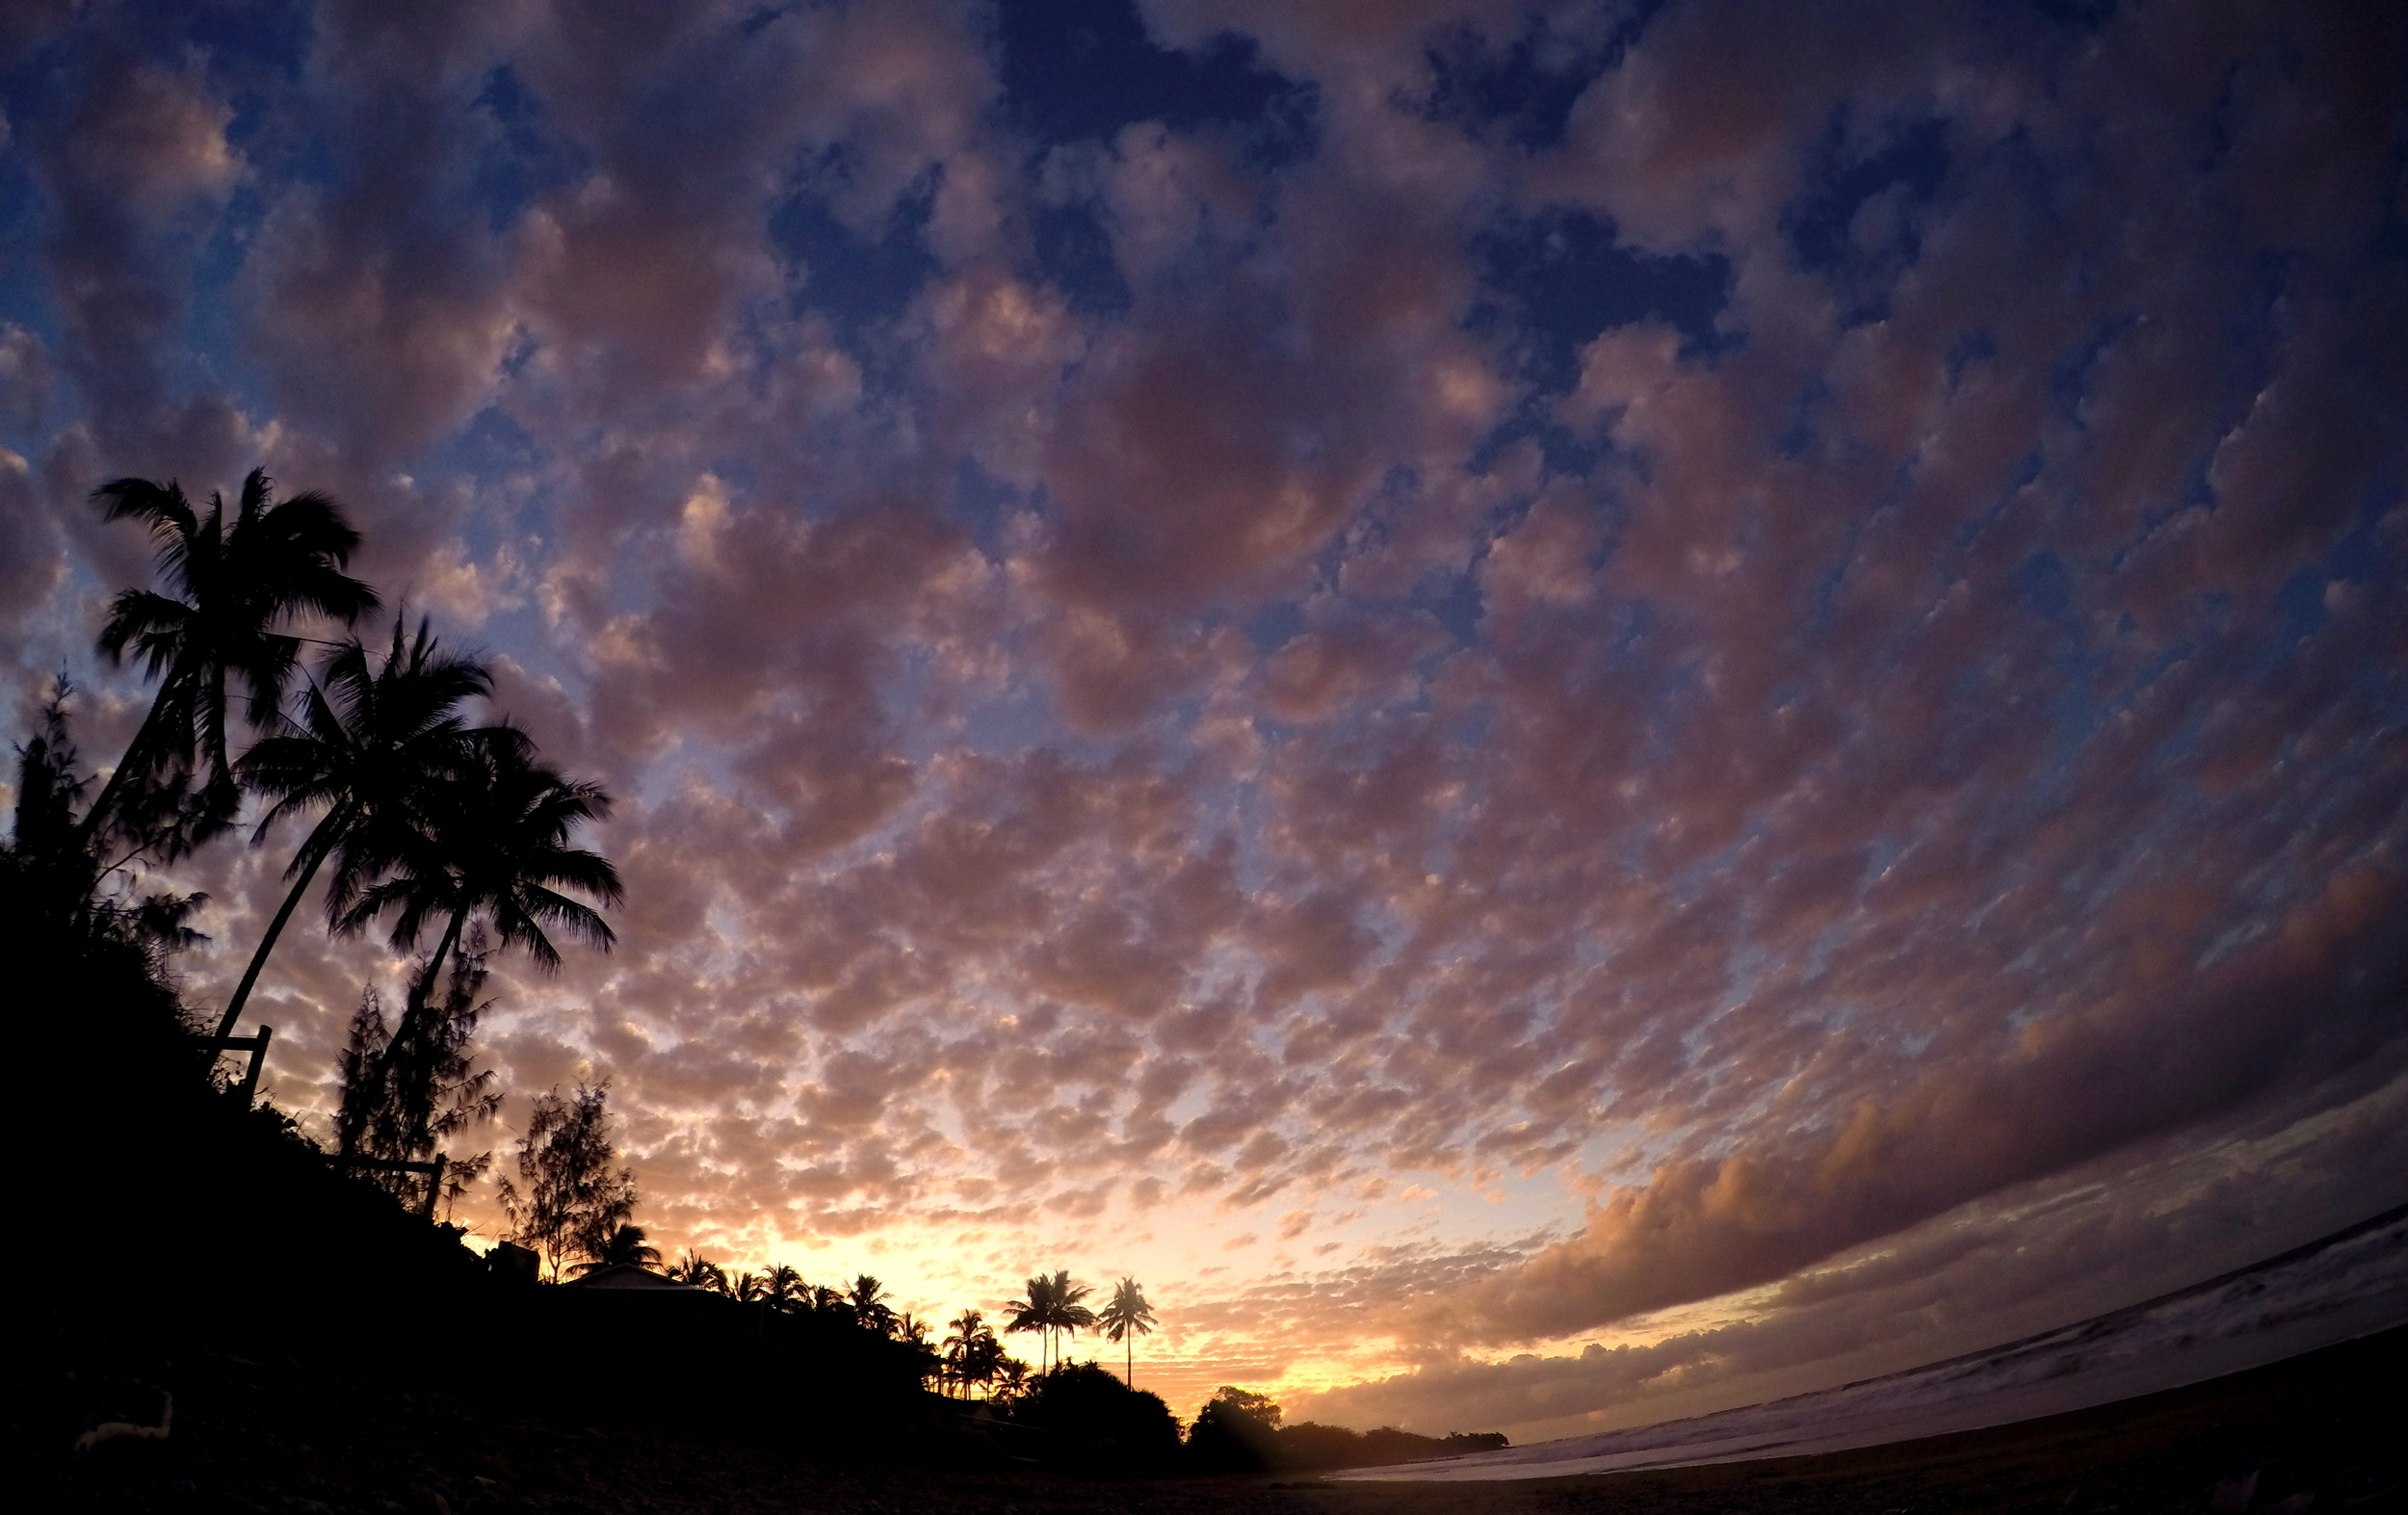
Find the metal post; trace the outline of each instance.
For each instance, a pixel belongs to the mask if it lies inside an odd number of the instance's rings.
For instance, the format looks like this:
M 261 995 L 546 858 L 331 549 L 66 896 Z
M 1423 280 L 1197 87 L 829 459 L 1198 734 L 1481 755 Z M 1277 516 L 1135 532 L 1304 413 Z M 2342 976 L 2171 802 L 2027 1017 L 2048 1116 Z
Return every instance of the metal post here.
M 448 1155 L 438 1153 L 432 1163 L 428 1188 L 421 1212 L 422 1218 L 432 1223 L 437 1200 L 441 1189 Z
M 252 1105 L 259 1077 L 273 1033 L 273 1027 L 262 1024 L 259 1029 L 253 1043 L 246 1076 L 241 1085 L 242 1098 L 247 1109 Z

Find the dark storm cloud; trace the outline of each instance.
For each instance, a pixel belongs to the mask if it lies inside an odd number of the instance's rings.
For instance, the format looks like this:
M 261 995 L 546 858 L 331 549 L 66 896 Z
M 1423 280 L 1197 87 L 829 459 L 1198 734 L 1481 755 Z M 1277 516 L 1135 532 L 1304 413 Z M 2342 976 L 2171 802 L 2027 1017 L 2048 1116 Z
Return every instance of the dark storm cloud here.
M 505 960 L 492 1052 L 519 1089 L 609 1072 L 667 1238 L 937 1238 L 1003 1276 L 1031 1234 L 1110 1251 L 1159 1213 L 1217 1211 L 1244 1257 L 1293 1248 L 1277 1337 L 1304 1357 L 1383 1330 L 1429 1354 L 1557 1339 L 1735 1289 L 1788 1289 L 1765 1320 L 1610 1358 L 1432 1366 L 1342 1413 L 1463 1415 L 1531 1380 L 1534 1419 L 1713 1358 L 1788 1368 L 1895 1343 L 1932 1288 L 2049 1300 L 2107 1243 L 2175 1258 L 2182 1227 L 2109 1208 L 2059 1267 L 1906 1246 L 1891 1274 L 1814 1271 L 1958 1212 L 2244 1122 L 2342 1108 L 2336 1077 L 2396 1058 L 2408 968 L 2386 927 L 2402 906 L 2408 246 L 2397 24 L 2375 13 L 2119 10 L 2085 28 L 2012 8 L 1193 6 L 319 9 L 290 29 L 141 31 L 105 7 L 11 43 L 8 246 L 30 273 L 0 332 L 0 635 L 21 691 L 86 645 L 100 594 L 146 571 L 143 546 L 95 523 L 81 495 L 123 471 L 222 485 L 251 463 L 345 496 L 370 534 L 370 572 L 496 659 L 500 706 L 623 802 L 599 840 L 629 877 L 619 950 L 545 980 Z M 321 1100 L 341 1021 L 383 953 L 296 938 L 261 991 L 296 1101 Z M 1500 1194 L 1509 1244 L 1380 1235 L 1395 1266 L 1311 1251 L 1398 1221 L 1387 1178 Z M 2395 1200 L 2369 1145 L 2316 1145 L 2297 1207 L 2241 1176 L 2217 1203 L 2269 1224 Z M 193 982 L 213 993 L 274 902 L 277 849 L 207 854 L 192 877 L 222 902 Z M 90 713 L 90 749 L 113 751 L 139 692 L 119 675 Z M 1197 1334 L 1236 1354 L 1238 1304 Z

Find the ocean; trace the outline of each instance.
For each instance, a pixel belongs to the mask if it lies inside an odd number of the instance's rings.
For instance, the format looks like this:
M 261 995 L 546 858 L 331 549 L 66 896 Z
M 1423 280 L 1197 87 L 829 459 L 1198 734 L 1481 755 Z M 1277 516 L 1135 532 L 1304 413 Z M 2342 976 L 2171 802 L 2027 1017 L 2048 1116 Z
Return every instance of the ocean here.
M 2099 1405 L 2221 1376 L 2408 1322 L 2408 1205 L 2234 1272 L 2076 1323 L 1925 1366 L 1742 1408 L 1652 1425 L 1562 1439 L 1445 1460 L 1333 1473 L 1330 1478 L 1419 1481 L 1536 1478 L 1834 1451 L 2005 1424 Z

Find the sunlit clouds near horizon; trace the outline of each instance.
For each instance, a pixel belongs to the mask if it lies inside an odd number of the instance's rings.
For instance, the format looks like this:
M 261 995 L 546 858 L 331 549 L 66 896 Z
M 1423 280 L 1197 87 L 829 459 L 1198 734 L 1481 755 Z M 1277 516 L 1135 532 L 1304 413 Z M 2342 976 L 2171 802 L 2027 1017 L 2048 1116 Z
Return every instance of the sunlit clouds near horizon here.
M 503 1120 L 457 1145 L 507 1155 L 534 1093 L 605 1078 L 655 1243 L 830 1281 L 871 1271 L 929 1319 L 999 1304 L 1038 1269 L 1142 1279 L 1164 1320 L 1136 1368 L 1184 1416 L 1218 1382 L 1271 1389 L 1296 1417 L 1525 1435 L 1689 1410 L 1924 1361 L 2146 1297 L 2408 1199 L 2408 16 L 2380 6 L 1533 4 L 61 4 L 0 23 L 0 634 L 14 741 L 63 667 L 87 762 L 113 761 L 147 695 L 92 649 L 109 594 L 148 579 L 148 545 L 86 502 L 123 474 L 232 490 L 250 467 L 344 501 L 366 542 L 353 568 L 497 672 L 494 707 L 618 803 L 585 838 L 624 875 L 615 952 L 496 959 L 483 1057 L 511 1094 Z M 277 1028 L 268 1093 L 321 1132 L 345 1023 L 368 984 L 391 997 L 406 965 L 373 937 L 330 943 L 309 916 L 284 938 L 248 1011 Z M 187 998 L 220 1006 L 278 900 L 297 826 L 201 853 L 178 880 L 210 893 Z M 489 1185 L 459 1215 L 495 1233 Z

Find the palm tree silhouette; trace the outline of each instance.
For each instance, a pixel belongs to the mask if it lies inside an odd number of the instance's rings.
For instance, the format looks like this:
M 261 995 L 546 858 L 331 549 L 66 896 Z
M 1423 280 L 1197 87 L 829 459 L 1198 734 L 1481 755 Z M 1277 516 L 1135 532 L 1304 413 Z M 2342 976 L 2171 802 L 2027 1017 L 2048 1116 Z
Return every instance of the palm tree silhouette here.
M 622 1223 L 606 1239 L 589 1260 L 575 1266 L 570 1271 L 580 1275 L 615 1267 L 633 1266 L 649 1269 L 658 1267 L 661 1261 L 660 1251 L 646 1243 L 646 1232 L 640 1226 Z
M 1008 1401 L 1017 1400 L 1026 1391 L 1028 1375 L 1028 1365 L 1016 1359 L 1006 1356 L 1000 1358 L 990 1376 L 990 1382 L 998 1387 L 992 1397 Z
M 891 1335 L 896 1319 L 894 1312 L 883 1301 L 887 1293 L 880 1281 L 871 1275 L 864 1274 L 857 1277 L 846 1297 L 857 1323 L 881 1335 Z
M 1026 1298 L 1009 1300 L 1004 1307 L 1012 1314 L 1006 1327 L 1007 1334 L 1033 1330 L 1040 1335 L 1040 1369 L 1046 1360 L 1056 1305 L 1053 1278 L 1041 1273 L 1026 1280 Z
M 948 1324 L 949 1335 L 941 1343 L 949 1376 L 966 1387 L 972 1380 L 971 1360 L 981 1340 L 993 1341 L 992 1334 L 985 1324 L 982 1313 L 975 1308 L 969 1308 Z
M 1088 1287 L 1074 1284 L 1066 1268 L 1050 1275 L 1039 1274 L 1027 1280 L 1027 1299 L 1009 1301 L 1005 1308 L 1015 1312 L 1007 1331 L 1034 1330 L 1040 1332 L 1041 1349 L 1051 1347 L 1052 1366 L 1060 1366 L 1059 1336 L 1065 1332 L 1075 1336 L 1076 1330 L 1095 1324 L 1096 1315 L 1079 1301 L 1091 1292 Z
M 681 1261 L 666 1269 L 667 1277 L 694 1288 L 705 1289 L 723 1293 L 729 1292 L 726 1275 L 719 1264 L 702 1258 L 690 1246 Z
M 1052 1283 L 1056 1306 L 1053 1324 L 1058 1335 L 1055 1352 L 1055 1367 L 1060 1367 L 1062 1354 L 1059 1335 L 1065 1334 L 1074 1337 L 1079 1329 L 1092 1327 L 1097 1319 L 1095 1312 L 1080 1303 L 1091 1291 L 1090 1287 L 1073 1284 L 1067 1269 L 1055 1273 Z
M 1125 1276 L 1116 1287 L 1111 1299 L 1096 1317 L 1110 1340 L 1124 1343 L 1127 1354 L 1124 1371 L 1125 1382 L 1133 1388 L 1133 1361 L 1134 1340 L 1137 1336 L 1150 1334 L 1157 1322 L 1156 1316 L 1133 1277 Z
M 93 491 L 107 520 L 141 520 L 159 543 L 159 574 L 170 593 L 127 588 L 116 597 L 98 644 L 118 662 L 131 648 L 160 684 L 148 714 L 80 826 L 85 846 L 132 821 L 144 830 L 155 817 L 134 815 L 134 802 L 174 798 L 185 788 L 196 760 L 206 773 L 198 802 L 170 833 L 169 851 L 189 848 L 230 822 L 240 800 L 227 745 L 229 683 L 243 685 L 252 723 L 266 722 L 279 708 L 285 681 L 299 659 L 300 639 L 275 629 L 298 615 L 318 614 L 348 624 L 379 603 L 370 586 L 342 572 L 360 539 L 333 499 L 313 490 L 276 505 L 268 475 L 256 468 L 246 479 L 230 523 L 222 497 L 213 492 L 205 516 L 195 511 L 177 483 L 120 477 Z
M 556 971 L 562 959 L 546 929 L 562 930 L 607 952 L 615 936 L 595 908 L 561 891 L 569 889 L 611 904 L 624 895 L 615 868 L 599 854 L 566 845 L 578 825 L 607 817 L 611 801 L 597 784 L 572 782 L 527 758 L 524 741 L 496 740 L 477 743 L 460 771 L 442 780 L 427 797 L 427 812 L 412 825 L 379 829 L 356 873 L 391 872 L 341 904 L 336 916 L 339 931 L 357 930 L 390 910 L 395 915 L 389 937 L 400 951 L 413 950 L 428 922 L 440 914 L 449 918 L 435 950 L 413 985 L 404 1021 L 422 1011 L 428 991 L 471 917 L 487 918 L 501 946 L 519 945 L 545 971 Z
M 807 1287 L 798 1272 L 789 1265 L 780 1264 L 770 1267 L 762 1276 L 763 1297 L 774 1308 L 782 1311 L 792 1309 L 807 1297 Z
M 229 1036 L 271 952 L 321 866 L 331 856 L 343 855 L 329 903 L 356 891 L 362 841 L 378 831 L 422 823 L 438 782 L 462 771 L 474 741 L 524 742 L 522 735 L 505 726 L 470 731 L 458 712 L 467 699 L 490 692 L 490 675 L 479 662 L 443 653 L 423 617 L 414 639 L 405 640 L 405 623 L 398 616 L 381 666 L 372 669 L 367 648 L 353 639 L 329 656 L 303 702 L 302 718 L 253 745 L 237 767 L 253 788 L 275 798 L 253 831 L 256 842 L 283 818 L 317 807 L 326 810 L 285 871 L 293 885 L 261 940 L 223 1012 L 217 1034 Z

